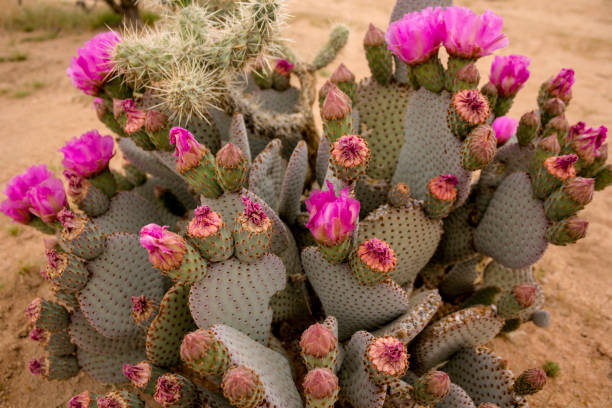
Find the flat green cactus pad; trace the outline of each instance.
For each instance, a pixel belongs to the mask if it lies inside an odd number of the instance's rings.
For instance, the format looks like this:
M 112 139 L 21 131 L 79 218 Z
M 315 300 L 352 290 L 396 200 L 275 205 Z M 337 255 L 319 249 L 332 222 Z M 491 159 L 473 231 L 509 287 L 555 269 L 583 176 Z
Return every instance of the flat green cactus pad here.
M 146 343 L 146 354 L 147 358 L 152 364 L 162 367 L 168 367 L 176 364 L 180 362 L 180 345 L 185 334 L 197 328 L 190 313 L 188 301 L 189 295 L 190 285 L 176 283 L 164 296 L 161 302 L 159 312 L 148 329 Z
M 387 198 L 390 187 L 389 183 L 383 179 L 374 179 L 367 176 L 363 176 L 358 179 L 355 189 L 355 195 L 360 203 L 360 216 L 364 217 L 377 208 L 387 202 Z
M 282 144 L 281 139 L 273 139 L 262 152 L 260 152 L 254 160 L 250 171 L 248 185 L 250 190 L 265 201 L 271 208 L 276 209 L 280 195 L 280 193 L 287 164 L 280 155 Z
M 252 157 L 250 148 L 249 143 L 249 135 L 245 123 L 243 115 L 239 113 L 234 113 L 230 123 L 229 130 L 228 141 L 233 144 L 237 146 L 245 155 L 250 165 L 252 161 Z
M 359 329 L 372 329 L 387 323 L 409 310 L 410 304 L 409 295 L 393 281 L 387 280 L 373 286 L 362 285 L 353 275 L 347 263 L 341 264 L 333 264 L 325 260 L 317 247 L 307 247 L 302 253 L 302 260 L 306 274 L 315 291 L 319 297 L 326 315 L 332 315 L 337 318 L 339 329 L 339 340 L 345 340 Z
M 533 196 L 530 178 L 526 172 L 516 172 L 507 177 L 498 188 L 474 234 L 474 243 L 477 250 L 483 254 L 493 257 L 496 261 L 510 268 L 521 268 L 533 264 L 541 258 L 547 246 L 547 242 L 545 237 L 548 221 L 544 213 L 543 203 Z
M 278 206 L 278 214 L 290 225 L 295 224 L 300 208 L 300 202 L 303 189 L 306 179 L 309 167 L 308 158 L 308 151 L 306 141 L 299 141 L 291 156 L 287 166 L 281 188 Z
M 386 397 L 386 386 L 382 386 L 375 383 L 369 378 L 364 361 L 365 351 L 369 342 L 375 337 L 366 331 L 359 331 L 354 333 L 346 347 L 346 356 L 340 371 L 339 376 L 340 393 L 341 397 L 349 402 L 356 408 L 382 408 Z
M 79 293 L 78 298 L 83 314 L 94 328 L 101 334 L 106 337 L 117 339 L 141 336 L 142 328 L 135 323 L 132 314 L 131 296 L 146 296 L 158 303 L 162 299 L 164 292 L 163 275 L 149 263 L 147 251 L 141 246 L 137 235 L 124 233 L 116 233 L 108 236 L 106 251 L 96 259 L 89 262 L 87 266 L 91 273 L 91 277 L 86 287 Z
M 88 374 L 100 382 L 108 384 L 126 384 L 128 380 L 123 373 L 123 364 L 136 364 L 141 361 L 146 359 L 145 354 L 143 349 L 131 349 L 126 351 L 111 353 L 105 353 L 99 354 L 91 352 L 79 347 L 77 350 L 77 357 L 79 366 Z
M 440 285 L 440 290 L 443 295 L 451 297 L 455 297 L 467 293 L 471 293 L 475 287 L 475 283 L 479 275 L 479 271 L 478 267 L 481 259 L 478 255 L 468 260 L 458 263 L 452 267 L 443 279 Z
M 476 408 L 476 407 L 470 396 L 459 386 L 451 382 L 450 392 L 442 401 L 434 405 L 434 408 Z
M 282 261 L 276 255 L 268 254 L 252 263 L 243 263 L 233 257 L 225 261 L 211 264 L 205 277 L 193 285 L 190 291 L 189 306 L 192 315 L 198 327 L 205 329 L 214 324 L 222 324 L 230 326 L 249 336 L 254 340 L 266 345 L 270 336 L 270 326 L 272 322 L 273 312 L 269 305 L 270 297 L 285 287 L 286 275 Z
M 385 241 L 394 249 L 397 259 L 397 266 L 389 276 L 401 286 L 409 282 L 413 282 L 419 272 L 429 261 L 434 253 L 442 235 L 442 222 L 428 218 L 425 214 L 421 205 L 413 201 L 410 205 L 398 208 L 386 205 L 381 207 L 360 222 L 358 232 L 359 242 L 373 238 L 377 238 Z
M 145 340 L 144 331 L 141 335 L 131 337 L 115 339 L 103 336 L 92 327 L 83 315 L 81 311 L 74 311 L 71 315 L 71 321 L 68 330 L 71 340 L 76 346 L 94 354 L 109 354 L 120 353 L 138 349 L 144 350 Z
M 449 216 L 444 219 L 443 226 L 444 232 L 434 257 L 434 261 L 443 265 L 448 265 L 467 260 L 477 254 L 473 242 L 474 227 L 471 222 L 471 216 L 474 210 L 472 204 L 467 203 L 453 210 Z

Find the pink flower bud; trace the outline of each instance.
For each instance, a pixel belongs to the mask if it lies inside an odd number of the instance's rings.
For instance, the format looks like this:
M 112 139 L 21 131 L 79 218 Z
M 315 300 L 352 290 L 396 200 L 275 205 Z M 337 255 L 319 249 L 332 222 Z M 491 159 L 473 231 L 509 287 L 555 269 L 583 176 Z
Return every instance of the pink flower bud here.
M 38 341 L 36 342 L 43 340 L 46 336 L 46 332 L 45 330 L 40 328 L 35 327 L 30 331 L 29 336 L 29 338 L 33 341 Z
M 292 71 L 294 67 L 294 64 L 293 64 L 288 61 L 284 59 L 278 59 L 276 63 L 274 70 L 277 73 L 283 76 L 289 76 Z
M 343 82 L 355 82 L 355 76 L 342 62 L 335 71 L 331 74 L 330 80 L 332 83 L 337 84 Z
M 217 165 L 222 167 L 226 169 L 231 169 L 239 167 L 246 159 L 244 154 L 238 147 L 231 143 L 228 143 L 220 149 L 217 153 L 216 157 L 216 161 Z
M 450 388 L 451 382 L 449 376 L 445 372 L 434 370 L 436 371 L 431 371 L 425 374 L 426 389 L 429 394 L 436 397 L 437 399 L 441 400 L 450 393 Z
M 132 316 L 136 323 L 142 323 L 148 321 L 155 312 L 157 308 L 154 301 L 150 297 L 142 295 L 144 296 L 131 296 L 132 310 Z
M 151 364 L 145 361 L 143 361 L 135 365 L 124 364 L 122 368 L 123 369 L 123 373 L 130 382 L 136 387 L 141 389 L 145 388 L 150 380 L 151 376 L 152 368 Z
M 321 358 L 326 356 L 337 347 L 337 340 L 329 328 L 319 323 L 315 323 L 307 328 L 302 334 L 300 341 L 300 346 L 303 353 L 307 355 Z
M 182 385 L 177 376 L 172 374 L 164 374 L 158 378 L 156 389 L 154 395 L 154 399 L 163 406 L 167 406 L 171 405 L 179 400 L 181 396 Z
M 395 54 L 403 61 L 410 65 L 422 63 L 428 60 L 437 53 L 440 46 L 446 35 L 445 25 L 442 18 L 443 10 L 439 7 L 435 8 L 429 7 L 423 10 L 406 14 L 403 18 L 392 23 L 387 30 L 385 37 L 389 50 Z
M 317 241 L 326 245 L 331 246 L 341 242 L 348 238 L 355 228 L 359 212 L 360 202 L 349 196 L 348 187 L 344 188 L 340 193 L 340 196 L 336 196 L 333 185 L 328 181 L 328 191 L 322 191 L 316 190 L 311 193 L 310 198 L 306 200 L 306 206 L 309 213 L 309 219 L 306 225 L 309 229 Z
M 572 199 L 582 205 L 585 205 L 592 201 L 594 190 L 595 181 L 593 178 L 589 178 L 575 177 L 567 180 L 563 187 L 563 188 Z
M 156 132 L 163 129 L 167 126 L 167 122 L 168 118 L 164 113 L 154 110 L 148 110 L 145 115 L 145 119 L 144 126 L 146 131 L 151 133 Z
M 233 405 L 237 405 L 241 402 L 246 401 L 253 402 L 247 406 L 254 407 L 260 405 L 251 400 L 255 399 L 263 399 L 262 386 L 258 375 L 252 370 L 244 366 L 236 366 L 226 371 L 221 386 L 224 394 Z
M 338 120 L 343 118 L 350 114 L 352 110 L 350 98 L 335 85 L 331 84 L 327 93 L 321 109 L 321 115 L 324 120 Z
M 376 46 L 380 46 L 385 44 L 385 34 L 383 31 L 372 24 L 369 24 L 368 30 L 364 38 L 364 46 L 369 47 Z
M 385 242 L 376 238 L 373 238 L 361 244 L 357 249 L 357 254 L 362 261 L 372 269 L 381 273 L 387 273 L 391 271 L 395 268 L 397 261 L 394 250 Z
M 46 361 L 47 360 L 43 357 L 37 359 L 35 358 L 30 360 L 28 364 L 28 366 L 29 370 L 32 375 L 41 375 L 45 369 Z
M 183 238 L 177 234 L 169 231 L 167 226 L 162 227 L 155 224 L 149 224 L 140 229 L 140 242 L 143 247 L 149 251 L 149 260 L 155 267 L 164 271 L 168 271 L 179 267 L 186 251 L 186 246 Z
M 114 395 L 106 395 L 97 398 L 97 404 L 98 408 L 122 408 L 126 405 Z
M 549 81 L 547 86 L 547 90 L 550 95 L 561 99 L 565 102 L 568 102 L 571 98 L 572 88 L 575 82 L 574 71 L 575 70 L 571 69 L 563 68 L 554 78 Z
M 499 95 L 506 97 L 514 97 L 523 86 L 529 78 L 530 74 L 528 69 L 530 62 L 530 58 L 519 55 L 510 55 L 508 56 L 496 56 L 491 67 L 490 80 L 495 86 Z
M 557 154 L 560 152 L 561 148 L 556 134 L 547 137 L 541 140 L 538 144 L 538 148 L 540 148 L 548 152 Z
M 518 120 L 511 118 L 507 116 L 502 116 L 497 118 L 496 118 L 492 125 L 497 141 L 497 145 L 500 146 L 504 145 L 511 137 L 515 135 L 519 124 Z
M 337 376 L 329 369 L 325 368 L 315 368 L 307 373 L 304 379 L 303 385 L 305 394 L 314 399 L 322 399 L 331 397 L 336 393 L 339 388 Z
M 86 391 L 74 396 L 69 400 L 68 404 L 68 408 L 89 408 L 90 404 L 92 401 L 91 395 L 89 391 Z
M 575 177 L 576 171 L 574 165 L 578 159 L 578 156 L 574 154 L 568 154 L 570 155 L 556 156 L 547 158 L 544 162 L 544 166 L 548 171 L 551 174 L 562 180 L 565 180 L 572 177 Z
M 445 27 L 445 37 L 443 40 L 444 45 L 450 55 L 462 58 L 476 58 L 486 56 L 491 54 L 496 50 L 508 46 L 508 39 L 502 31 L 503 25 L 503 19 L 488 9 L 481 15 L 477 14 L 465 7 L 453 6 L 445 9 L 442 13 L 441 18 Z
M 487 99 L 479 91 L 472 89 L 468 89 L 457 92 L 452 98 L 452 103 L 455 109 L 465 121 L 473 125 L 483 123 L 488 118 L 490 111 Z
M 128 134 L 132 134 L 142 129 L 144 125 L 146 117 L 146 114 L 144 110 L 136 108 L 134 101 L 131 99 L 126 99 L 122 101 L 122 108 L 126 114 L 127 120 L 123 130 Z
M 97 130 L 92 130 L 81 135 L 80 137 L 72 139 L 68 142 L 59 150 L 64 156 L 62 163 L 65 169 L 73 171 L 83 177 L 89 177 L 99 173 L 107 169 L 109 161 L 113 155 L 113 149 L 114 143 L 111 135 L 101 136 Z
M 210 209 L 210 207 L 204 205 L 198 207 L 194 210 L 195 215 L 188 225 L 188 232 L 190 236 L 204 238 L 212 235 L 216 233 L 222 225 L 222 220 L 220 215 Z
M 36 323 L 40 315 L 41 310 L 42 306 L 42 298 L 38 297 L 37 296 L 26 308 L 25 315 L 28 320 L 32 323 Z
M 458 180 L 456 176 L 452 174 L 445 174 L 432 178 L 428 184 L 428 189 L 434 196 L 440 200 L 445 201 L 453 201 L 456 199 L 458 190 L 457 191 L 456 185 L 458 184 Z
M 188 130 L 178 127 L 173 127 L 169 133 L 170 143 L 175 146 L 174 158 L 176 156 L 176 167 L 178 171 L 182 173 L 193 168 L 198 166 L 201 162 L 204 156 L 208 152 L 207 148 L 199 144 Z
M 517 302 L 522 306 L 526 308 L 531 306 L 536 302 L 537 287 L 532 285 L 523 284 L 519 284 L 514 286 L 512 290 L 513 295 Z
M 63 208 L 58 214 L 58 219 L 64 228 L 67 232 L 71 232 L 78 227 L 78 223 L 76 215 L 72 211 L 67 208 Z
M 569 138 L 574 149 L 579 156 L 588 163 L 590 163 L 601 155 L 600 149 L 607 137 L 607 129 L 605 126 L 601 126 L 597 129 L 593 128 L 587 128 L 583 121 L 578 123 L 579 124 L 570 127 Z
M 205 356 L 211 346 L 215 341 L 214 337 L 206 330 L 200 329 L 185 335 L 181 344 L 180 351 L 181 359 L 186 362 L 189 362 L 197 360 Z
M 545 385 L 547 381 L 546 373 L 540 368 L 533 368 L 525 371 L 516 379 L 513 387 L 514 391 L 520 395 L 530 395 L 535 393 L 541 390 Z

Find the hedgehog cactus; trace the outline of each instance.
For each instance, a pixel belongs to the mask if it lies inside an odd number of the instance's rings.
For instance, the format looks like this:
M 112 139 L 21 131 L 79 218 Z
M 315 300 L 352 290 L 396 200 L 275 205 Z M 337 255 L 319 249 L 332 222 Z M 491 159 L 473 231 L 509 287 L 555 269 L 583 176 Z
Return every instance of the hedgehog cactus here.
M 387 33 L 370 24 L 362 44 L 372 76 L 357 82 L 348 67 L 341 63 L 319 94 L 323 127 L 319 145 L 312 112 L 315 72 L 331 62 L 346 42 L 347 29 L 338 26 L 311 64 L 304 63 L 280 39 L 281 1 L 251 0 L 204 8 L 195 4 L 172 9 L 156 30 L 98 37 L 81 49 L 68 72 L 77 87 L 96 98 L 94 106 L 100 120 L 117 133 L 116 145 L 128 162 L 121 171 L 108 170 L 114 152 L 113 139 L 91 130 L 61 148 L 68 193 L 45 166 L 34 166 L 8 183 L 0 209 L 14 220 L 58 237 L 48 243 L 45 275 L 58 299 L 35 298 L 25 312 L 33 328 L 29 336 L 47 352 L 28 363 L 31 372 L 49 379 L 69 379 L 81 369 L 101 382 L 134 387 L 97 396 L 86 391 L 71 398 L 69 407 L 143 407 L 139 392 L 149 394 L 163 407 L 331 407 L 337 402 L 356 408 L 415 406 L 513 408 L 526 405 L 525 396 L 542 389 L 546 376 L 535 368 L 515 378 L 495 352 L 481 347 L 501 332 L 531 321 L 541 328 L 550 325 L 542 288 L 532 270 L 549 243 L 563 246 L 585 237 L 587 222 L 577 215 L 610 180 L 605 127 L 569 126 L 565 117 L 575 76 L 568 68 L 541 86 L 536 109 L 515 120 L 504 116 L 529 76 L 527 56 L 496 57 L 487 83 L 478 90 L 480 75 L 474 61 L 507 45 L 501 18 L 489 10 L 481 15 L 448 3 L 398 0 Z M 451 55 L 445 68 L 437 56 L 442 46 Z M 437 6 L 422 10 L 414 4 Z M 482 172 L 472 184 L 474 170 Z

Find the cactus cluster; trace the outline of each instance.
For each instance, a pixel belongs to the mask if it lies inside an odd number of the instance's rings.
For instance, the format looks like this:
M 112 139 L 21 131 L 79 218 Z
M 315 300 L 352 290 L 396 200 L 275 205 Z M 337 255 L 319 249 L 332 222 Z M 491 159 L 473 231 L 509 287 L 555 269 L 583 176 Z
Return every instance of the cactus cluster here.
M 535 110 L 515 121 L 504 116 L 529 74 L 527 57 L 496 57 L 488 83 L 479 89 L 480 74 L 473 63 L 507 44 L 500 17 L 489 10 L 480 16 L 463 7 L 427 1 L 398 0 L 387 33 L 370 24 L 363 43 L 372 76 L 359 81 L 342 63 L 319 92 L 323 130 L 314 161 L 311 143 L 314 72 L 331 62 L 346 40 L 345 28 L 337 28 L 311 65 L 300 62 L 278 38 L 280 1 L 251 0 L 239 3 L 217 2 L 208 7 L 175 5 L 161 28 L 148 32 L 97 38 L 81 49 L 69 72 L 77 86 L 94 97 L 98 118 L 116 133 L 116 145 L 127 162 L 121 171 L 109 169 L 114 139 L 92 130 L 61 148 L 67 189 L 43 166 L 35 166 L 9 182 L 1 211 L 56 238 L 47 240 L 47 265 L 43 273 L 55 292 L 56 300 L 35 298 L 25 312 L 33 327 L 29 338 L 42 344 L 46 354 L 29 362 L 30 371 L 51 380 L 71 378 L 81 370 L 118 388 L 102 396 L 85 391 L 69 400 L 68 407 L 145 407 L 141 396 L 148 393 L 162 407 L 413 407 L 508 408 L 528 406 L 525 396 L 541 390 L 553 369 L 532 368 L 515 377 L 501 356 L 483 346 L 496 336 L 530 321 L 544 328 L 550 324 L 541 287 L 532 270 L 548 245 L 570 244 L 585 236 L 586 222 L 576 216 L 597 191 L 612 183 L 607 158 L 606 129 L 567 124 L 564 112 L 571 99 L 573 71 L 565 70 L 542 85 Z M 442 45 L 451 55 L 445 68 L 437 56 Z M 264 64 L 268 52 L 280 57 L 273 69 Z M 301 89 L 291 87 L 291 74 L 298 72 Z

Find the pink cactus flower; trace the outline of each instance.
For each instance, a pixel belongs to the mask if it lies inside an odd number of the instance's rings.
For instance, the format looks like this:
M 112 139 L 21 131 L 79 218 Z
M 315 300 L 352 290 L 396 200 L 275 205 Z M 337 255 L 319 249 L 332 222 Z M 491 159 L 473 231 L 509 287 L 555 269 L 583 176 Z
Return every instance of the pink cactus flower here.
M 249 198 L 245 196 L 241 197 L 244 207 L 244 214 L 247 220 L 251 223 L 256 226 L 261 226 L 265 223 L 268 218 L 264 211 L 259 203 L 255 203 Z
M 278 59 L 275 66 L 274 71 L 279 74 L 285 76 L 289 76 L 292 71 L 294 67 L 294 64 L 293 64 L 288 61 L 284 59 Z
M 573 69 L 563 68 L 555 77 L 548 82 L 547 91 L 552 97 L 556 97 L 562 100 L 567 103 L 571 98 L 572 88 L 575 82 L 575 73 Z
M 321 358 L 327 355 L 337 347 L 337 340 L 329 328 L 319 323 L 315 323 L 307 328 L 303 333 L 300 340 L 300 346 L 303 353 L 307 355 Z
M 572 177 L 576 177 L 576 170 L 574 165 L 578 159 L 578 156 L 574 154 L 568 154 L 570 155 L 556 156 L 550 157 L 546 159 L 543 164 L 550 174 L 551 174 L 562 180 L 566 180 Z
M 132 316 L 136 323 L 141 323 L 149 320 L 156 310 L 157 308 L 154 300 L 147 296 L 144 295 L 140 296 L 131 296 L 132 310 Z
M 536 299 L 537 291 L 537 287 L 532 285 L 522 284 L 513 286 L 512 293 L 517 302 L 522 306 L 526 308 L 531 306 L 535 303 Z
M 35 358 L 30 360 L 28 364 L 28 367 L 31 374 L 35 375 L 39 375 L 43 373 L 45 364 L 45 359 L 46 358 L 42 357 L 37 359 Z
M 105 396 L 102 396 L 97 398 L 97 404 L 98 408 L 123 408 L 124 404 L 113 395 L 109 395 Z
M 62 181 L 56 177 L 51 177 L 30 189 L 27 194 L 27 199 L 30 205 L 29 211 L 40 218 L 46 223 L 50 223 L 56 220 L 58 212 L 67 205 L 66 195 Z
M 191 133 L 186 129 L 179 127 L 173 127 L 169 132 L 170 143 L 175 146 L 174 156 L 176 157 L 176 166 L 178 171 L 182 173 L 198 166 L 201 162 L 208 149 L 198 143 Z
M 83 134 L 79 138 L 74 138 L 69 141 L 59 150 L 64 156 L 62 163 L 65 169 L 71 170 L 84 177 L 89 177 L 99 173 L 107 169 L 109 161 L 113 155 L 113 149 L 114 143 L 111 135 L 102 136 L 97 130 L 92 130 Z
M 497 118 L 496 118 L 492 125 L 497 141 L 497 145 L 500 146 L 504 145 L 511 137 L 515 135 L 519 124 L 518 120 L 511 118 L 507 116 L 502 116 Z
M 385 241 L 375 238 L 373 238 L 361 244 L 357 249 L 357 253 L 361 260 L 372 269 L 381 273 L 387 273 L 392 271 L 396 267 L 397 259 L 394 251 Z
M 477 14 L 465 7 L 454 6 L 446 8 L 443 12 L 442 16 L 446 30 L 446 35 L 443 41 L 445 47 L 451 56 L 463 58 L 477 58 L 486 56 L 491 54 L 496 50 L 508 46 L 508 39 L 502 31 L 503 25 L 503 19 L 488 9 L 481 15 Z
M 125 376 L 134 386 L 141 389 L 145 387 L 148 383 L 151 377 L 152 367 L 148 362 L 144 361 L 134 365 L 124 364 L 122 368 Z
M 223 393 L 234 406 L 240 401 L 248 401 L 253 400 L 258 403 L 254 403 L 248 406 L 257 407 L 263 398 L 263 393 L 260 392 L 262 388 L 258 375 L 252 370 L 244 366 L 236 366 L 228 370 L 223 377 L 222 386 Z
M 507 97 L 514 97 L 523 86 L 529 78 L 530 74 L 528 69 L 530 62 L 529 57 L 518 55 L 510 55 L 508 56 L 496 56 L 491 66 L 491 72 L 489 77 L 490 81 L 494 84 L 500 96 Z
M 44 164 L 32 166 L 23 173 L 13 177 L 7 184 L 4 191 L 7 197 L 0 205 L 0 211 L 11 218 L 18 223 L 27 224 L 30 220 L 30 204 L 27 195 L 28 191 L 46 180 L 53 177 L 53 173 L 48 170 Z
M 206 330 L 200 329 L 185 335 L 181 344 L 180 351 L 181 359 L 186 362 L 190 362 L 198 360 L 205 356 L 209 349 L 215 341 L 215 338 Z
M 79 223 L 75 214 L 69 209 L 65 206 L 57 215 L 58 219 L 64 228 L 67 232 L 71 232 L 78 227 Z
M 305 393 L 312 398 L 317 399 L 325 399 L 333 396 L 339 389 L 337 376 L 329 369 L 325 368 L 315 368 L 307 373 L 304 379 L 303 385 Z
M 189 235 L 202 238 L 210 236 L 216 233 L 222 225 L 222 219 L 220 215 L 210 209 L 210 207 L 204 205 L 196 208 L 194 212 L 194 217 L 190 222 L 188 226 L 188 231 Z
M 428 184 L 428 188 L 431 193 L 437 198 L 444 201 L 453 201 L 456 199 L 458 191 L 456 187 L 458 183 L 458 178 L 453 174 L 445 174 L 432 178 Z
M 38 297 L 34 299 L 33 299 L 31 303 L 26 307 L 25 314 L 26 318 L 32 323 L 36 323 L 40 315 L 40 314 L 42 307 L 42 298 Z
M 601 155 L 600 147 L 602 146 L 607 138 L 607 129 L 605 126 L 601 126 L 597 129 L 589 127 L 588 128 L 584 122 L 580 122 L 570 128 L 568 137 L 574 149 L 579 156 L 588 163 L 590 163 Z
M 331 154 L 336 162 L 337 163 L 342 166 L 351 168 L 360 166 L 366 164 L 369 158 L 370 152 L 367 142 L 362 138 L 357 135 L 345 135 L 340 137 L 337 141 L 332 144 Z
M 86 391 L 74 396 L 69 400 L 68 404 L 68 408 L 89 408 L 90 404 L 92 400 L 91 395 L 89 391 Z
M 111 60 L 111 54 L 115 45 L 122 40 L 115 32 L 104 32 L 96 35 L 90 40 L 85 43 L 83 47 L 77 50 L 77 56 L 73 57 L 67 72 L 74 86 L 89 95 L 95 95 L 99 94 L 101 88 L 108 77 L 114 66 Z
M 349 196 L 348 187 L 344 188 L 337 197 L 334 191 L 334 187 L 331 182 L 327 182 L 329 191 L 320 191 L 316 190 L 311 193 L 310 198 L 306 200 L 306 206 L 309 213 L 309 219 L 306 225 L 313 235 L 317 242 L 330 246 L 337 244 L 347 239 L 355 228 L 359 213 L 360 205 L 359 201 Z
M 411 65 L 422 63 L 428 60 L 436 54 L 442 42 L 446 36 L 445 26 L 442 20 L 443 10 L 439 7 L 435 8 L 429 7 L 421 11 L 406 14 L 403 18 L 392 23 L 389 27 L 386 33 L 385 38 L 388 45 L 388 49 L 398 56 L 401 60 Z
M 132 134 L 140 130 L 144 127 L 146 119 L 146 112 L 143 110 L 136 107 L 134 101 L 131 99 L 126 99 L 121 102 L 121 107 L 123 111 L 126 115 L 126 122 L 124 127 L 124 131 L 128 134 Z
M 149 259 L 153 266 L 164 271 L 172 270 L 179 267 L 186 251 L 186 246 L 183 238 L 177 234 L 169 231 L 167 226 L 160 226 L 156 224 L 148 224 L 140 229 L 140 243 L 149 253 Z
M 367 358 L 376 370 L 387 375 L 394 376 L 401 376 L 408 369 L 408 356 L 405 346 L 397 339 L 393 337 L 379 337 L 374 339 L 366 349 Z
M 164 374 L 158 378 L 158 380 L 154 396 L 154 399 L 163 406 L 168 406 L 173 404 L 177 402 L 181 397 L 182 385 L 178 379 L 177 375 L 169 374 Z
M 29 336 L 29 338 L 33 341 L 40 341 L 44 339 L 46 333 L 44 329 L 35 327 L 30 331 Z

